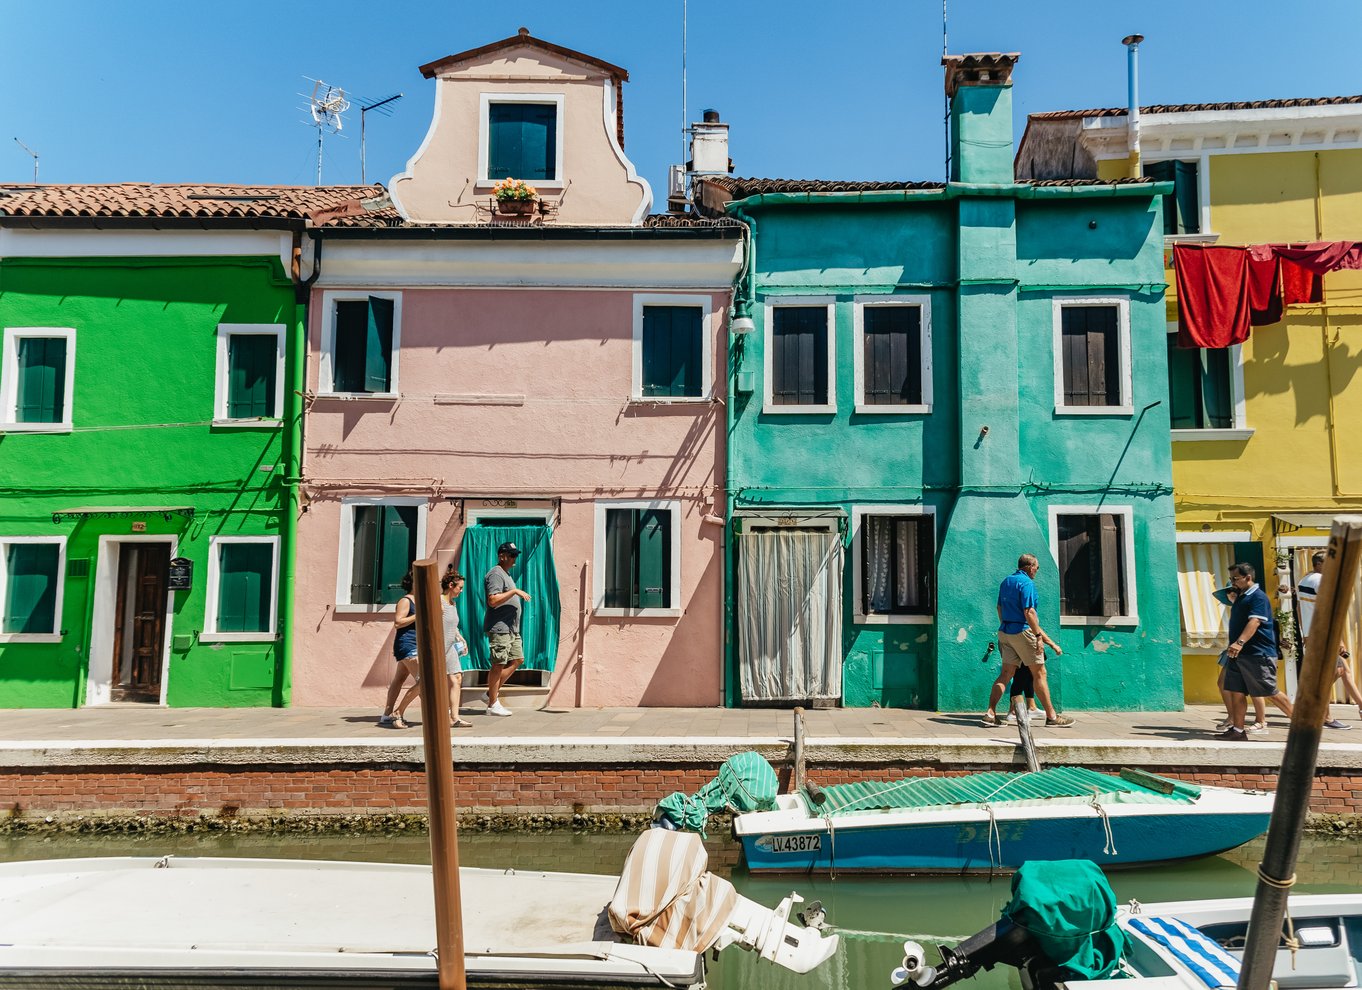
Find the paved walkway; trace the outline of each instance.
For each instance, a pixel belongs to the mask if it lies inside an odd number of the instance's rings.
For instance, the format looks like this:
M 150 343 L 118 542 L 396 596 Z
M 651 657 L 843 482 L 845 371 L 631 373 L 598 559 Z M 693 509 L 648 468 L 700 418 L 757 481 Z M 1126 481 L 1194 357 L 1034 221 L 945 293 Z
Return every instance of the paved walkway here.
M 0 767 L 121 765 L 409 762 L 421 760 L 421 729 L 379 729 L 372 709 L 174 709 L 129 705 L 74 709 L 0 711 Z M 457 763 L 689 762 L 720 759 L 748 747 L 784 759 L 794 730 L 790 711 L 762 709 L 523 709 L 510 718 L 490 717 L 476 704 L 465 711 L 474 728 L 454 731 Z M 1032 722 L 1043 762 L 1273 768 L 1279 765 L 1287 725 L 1279 715 L 1270 716 L 1270 732 L 1242 744 L 1215 740 L 1211 728 L 1221 712 L 1202 705 L 1182 712 L 1074 713 L 1076 726 L 1053 730 Z M 818 762 L 920 761 L 958 763 L 1009 762 L 1019 759 L 1015 727 L 983 728 L 978 713 L 939 713 L 874 708 L 814 710 L 805 713 L 808 759 Z M 1354 727 L 1354 731 L 1326 730 L 1319 765 L 1362 769 L 1362 725 L 1352 707 L 1334 706 L 1334 716 Z

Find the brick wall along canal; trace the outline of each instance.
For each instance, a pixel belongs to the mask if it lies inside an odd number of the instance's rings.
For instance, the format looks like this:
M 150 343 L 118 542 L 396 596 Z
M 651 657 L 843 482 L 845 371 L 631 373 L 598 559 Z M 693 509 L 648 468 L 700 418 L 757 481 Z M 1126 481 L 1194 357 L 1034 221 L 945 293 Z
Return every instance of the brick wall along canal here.
M 740 892 L 770 906 L 794 888 L 808 900 L 822 899 L 832 924 L 850 931 L 836 957 L 813 973 L 798 977 L 737 950 L 728 951 L 711 970 L 710 986 L 716 990 L 816 990 L 849 987 L 888 990 L 890 970 L 898 963 L 902 938 L 910 936 L 924 943 L 962 939 L 994 920 L 1009 897 L 1009 878 L 822 879 L 749 877 L 741 867 L 738 847 L 724 836 L 708 842 L 711 870 L 733 878 Z M 301 835 L 225 834 L 94 835 L 35 833 L 0 837 L 0 861 L 95 856 L 252 856 L 361 861 L 430 862 L 426 834 Z M 475 834 L 460 836 L 461 859 L 465 866 L 604 873 L 618 872 L 633 835 L 559 833 Z M 1262 853 L 1262 839 L 1229 853 L 1181 865 L 1116 872 L 1109 876 L 1120 902 L 1252 895 L 1254 887 L 1253 871 Z M 1306 835 L 1300 852 L 1298 892 L 1355 891 L 1362 887 L 1362 844 L 1354 839 Z M 1008 974 L 997 969 L 963 985 L 978 990 L 1001 990 L 1009 985 Z M 381 910 L 381 905 L 358 903 L 337 906 L 342 911 Z

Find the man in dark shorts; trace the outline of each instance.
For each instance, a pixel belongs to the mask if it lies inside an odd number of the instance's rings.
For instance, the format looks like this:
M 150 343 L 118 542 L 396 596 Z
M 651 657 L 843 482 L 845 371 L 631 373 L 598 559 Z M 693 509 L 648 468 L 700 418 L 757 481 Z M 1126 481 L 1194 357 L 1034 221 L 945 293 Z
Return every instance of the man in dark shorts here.
M 484 620 L 484 630 L 488 636 L 491 666 L 488 676 L 488 690 L 483 696 L 489 715 L 509 717 L 513 712 L 500 703 L 499 696 L 500 690 L 508 678 L 524 661 L 523 649 L 520 631 L 522 602 L 530 602 L 530 596 L 516 586 L 509 573 L 521 553 L 514 542 L 504 542 L 498 548 L 498 564 L 488 571 L 485 577 L 486 614 Z
M 1231 607 L 1228 625 L 1229 640 L 1224 682 L 1232 724 L 1216 737 L 1230 741 L 1246 741 L 1248 737 L 1244 724 L 1249 697 L 1271 698 L 1277 694 L 1276 676 L 1278 653 L 1271 602 L 1255 580 L 1256 575 L 1252 564 L 1236 563 L 1230 568 L 1229 579 L 1237 595 Z

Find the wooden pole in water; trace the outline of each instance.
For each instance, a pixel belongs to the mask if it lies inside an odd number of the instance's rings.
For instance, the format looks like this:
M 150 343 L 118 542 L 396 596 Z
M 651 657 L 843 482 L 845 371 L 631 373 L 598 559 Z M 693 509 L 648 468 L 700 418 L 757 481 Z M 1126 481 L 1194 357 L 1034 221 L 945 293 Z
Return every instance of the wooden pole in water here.
M 1323 722 L 1327 719 L 1337 656 L 1347 623 L 1348 607 L 1362 558 L 1362 516 L 1338 516 L 1333 525 L 1302 667 L 1258 880 L 1237 990 L 1268 990 L 1283 929 L 1290 886 L 1294 883 L 1300 839 L 1310 798 Z
M 806 780 L 806 771 L 804 749 L 805 738 L 804 711 L 802 707 L 794 707 L 793 712 L 794 725 L 793 746 L 793 765 L 791 785 L 793 793 L 798 793 L 804 788 Z
M 421 676 L 422 733 L 425 753 L 436 926 L 438 990 L 466 990 L 466 983 L 457 830 L 450 727 L 446 709 L 447 696 L 439 572 L 434 558 L 417 561 L 413 566 L 413 592 L 416 605 L 418 654 Z
M 1030 732 L 1029 714 L 1024 695 L 1018 695 L 1013 700 L 1012 710 L 1018 730 L 1021 743 L 1029 772 L 1039 772 L 1041 768 L 1033 739 Z

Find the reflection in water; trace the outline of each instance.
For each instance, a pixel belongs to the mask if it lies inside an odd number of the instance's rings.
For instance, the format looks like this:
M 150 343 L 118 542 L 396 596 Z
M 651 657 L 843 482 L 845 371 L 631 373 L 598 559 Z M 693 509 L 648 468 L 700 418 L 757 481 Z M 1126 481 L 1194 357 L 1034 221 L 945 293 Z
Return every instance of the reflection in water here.
M 838 956 L 813 973 L 798 977 L 739 951 L 726 953 L 711 969 L 710 985 L 717 990 L 888 990 L 888 974 L 899 961 L 903 938 L 925 942 L 956 941 L 994 921 L 1010 897 L 1010 877 L 982 878 L 755 878 L 729 865 L 738 859 L 730 841 L 722 839 L 707 843 L 714 871 L 731 876 L 741 893 L 770 906 L 794 888 L 807 900 L 822 900 L 829 922 L 845 933 Z M 163 836 L 63 836 L 0 839 L 0 861 L 95 856 L 188 856 L 275 857 L 355 861 L 429 863 L 428 838 L 423 834 L 287 835 L 190 834 Z M 627 835 L 519 834 L 466 834 L 460 838 L 460 861 L 467 866 L 615 874 L 635 837 Z M 1109 874 L 1119 900 L 1151 901 L 1252 895 L 1255 868 L 1262 854 L 1262 839 L 1224 855 L 1173 866 L 1141 868 Z M 1298 892 L 1356 891 L 1362 884 L 1362 847 L 1353 840 L 1305 837 L 1299 854 Z M 1020 985 L 1014 973 L 996 970 L 971 981 L 975 990 L 999 990 Z

